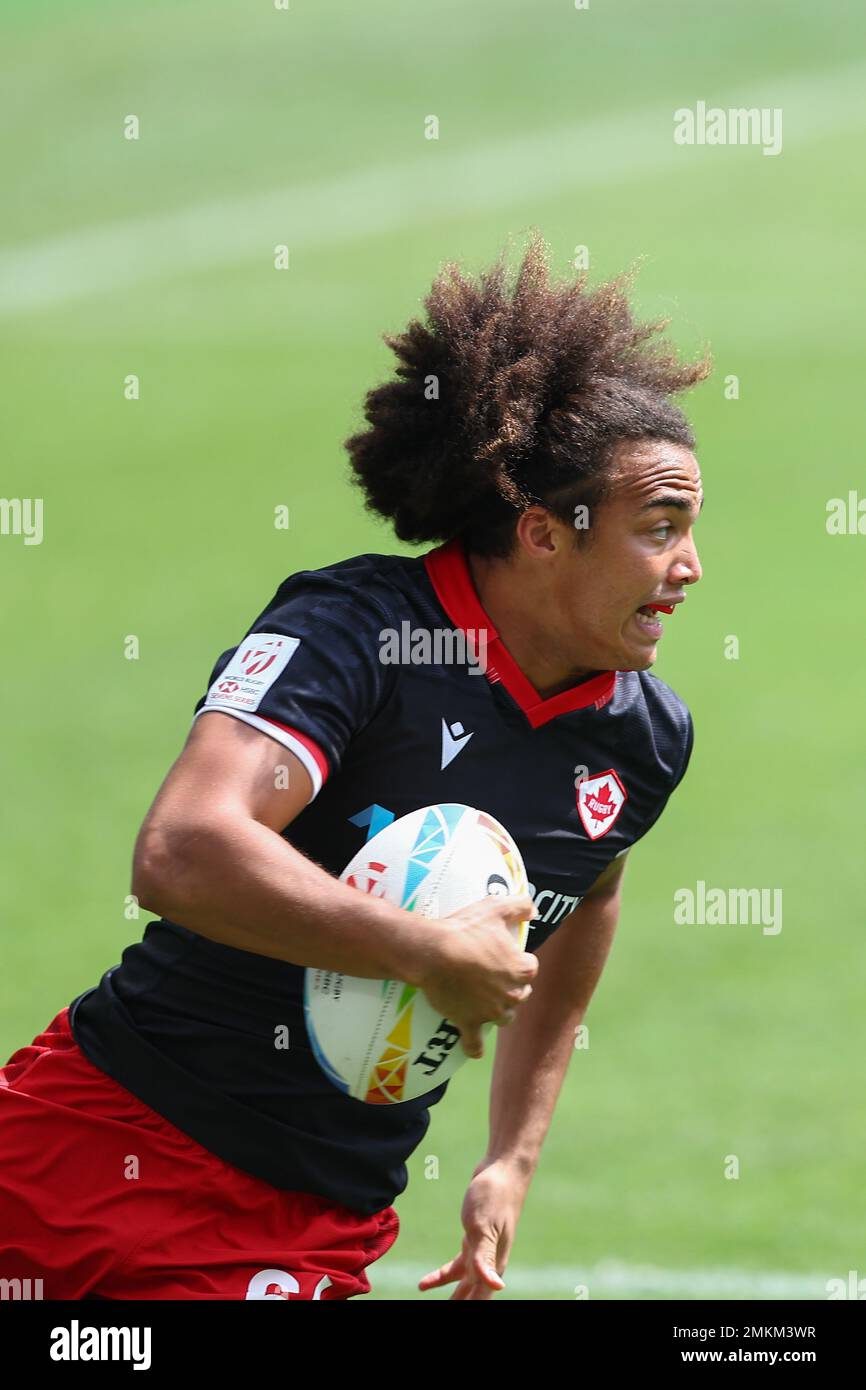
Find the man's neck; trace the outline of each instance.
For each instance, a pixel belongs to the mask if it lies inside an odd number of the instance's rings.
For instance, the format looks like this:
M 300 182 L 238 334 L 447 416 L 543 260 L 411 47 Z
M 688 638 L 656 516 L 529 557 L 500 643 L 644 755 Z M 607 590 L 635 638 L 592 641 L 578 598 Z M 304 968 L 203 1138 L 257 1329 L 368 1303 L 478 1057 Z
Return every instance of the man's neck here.
M 508 575 L 503 562 L 469 554 L 467 560 L 473 583 L 482 605 L 510 654 L 541 697 L 547 699 L 598 674 L 598 669 L 582 667 L 569 668 L 564 665 L 555 643 L 545 636 L 538 624 L 539 605 L 535 596 L 514 582 L 513 576 Z

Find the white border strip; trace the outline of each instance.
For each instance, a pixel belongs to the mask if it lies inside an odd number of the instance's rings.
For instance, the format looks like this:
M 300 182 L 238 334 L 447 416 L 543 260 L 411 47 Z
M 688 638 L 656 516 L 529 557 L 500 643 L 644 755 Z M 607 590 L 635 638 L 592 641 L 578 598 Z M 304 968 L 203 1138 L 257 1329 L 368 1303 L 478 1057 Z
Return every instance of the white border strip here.
M 313 793 L 307 804 L 311 803 L 321 790 L 323 783 L 322 773 L 315 759 L 305 745 L 292 734 L 263 718 L 234 708 L 227 708 L 214 704 L 202 707 L 193 718 L 198 718 L 202 713 L 215 712 L 229 715 L 259 730 L 283 745 L 297 757 L 309 774 L 313 788 Z

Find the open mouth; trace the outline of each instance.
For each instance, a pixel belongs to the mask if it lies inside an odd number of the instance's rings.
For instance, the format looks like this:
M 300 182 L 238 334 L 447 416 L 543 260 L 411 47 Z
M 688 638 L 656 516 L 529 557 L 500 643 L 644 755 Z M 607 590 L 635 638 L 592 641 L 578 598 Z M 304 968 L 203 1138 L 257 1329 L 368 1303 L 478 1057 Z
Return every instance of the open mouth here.
M 663 626 L 657 617 L 658 613 L 672 614 L 674 605 L 652 603 L 641 606 L 634 615 L 636 621 L 645 635 L 654 640 L 658 640 L 663 634 Z

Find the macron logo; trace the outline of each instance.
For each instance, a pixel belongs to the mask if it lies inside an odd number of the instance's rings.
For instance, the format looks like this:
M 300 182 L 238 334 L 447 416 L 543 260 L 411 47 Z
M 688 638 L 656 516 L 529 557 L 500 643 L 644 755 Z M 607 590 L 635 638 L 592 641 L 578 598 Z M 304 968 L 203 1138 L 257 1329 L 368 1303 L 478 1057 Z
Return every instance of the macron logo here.
M 472 731 L 465 733 L 462 723 L 456 722 L 449 726 L 443 717 L 442 722 L 442 750 L 440 770 L 444 770 L 458 755 L 473 735 Z

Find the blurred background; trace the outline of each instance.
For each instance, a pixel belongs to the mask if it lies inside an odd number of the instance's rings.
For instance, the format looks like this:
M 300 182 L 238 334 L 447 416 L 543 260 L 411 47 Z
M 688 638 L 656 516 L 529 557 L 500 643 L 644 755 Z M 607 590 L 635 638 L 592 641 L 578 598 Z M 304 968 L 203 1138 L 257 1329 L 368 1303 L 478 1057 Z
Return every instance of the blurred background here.
M 691 770 L 660 823 L 631 857 L 618 939 L 589 1015 L 590 1049 L 575 1053 L 499 1297 L 569 1299 L 586 1282 L 592 1298 L 824 1297 L 827 1278 L 864 1275 L 864 813 L 864 535 L 827 533 L 827 502 L 866 494 L 862 377 L 864 17 L 849 0 L 597 1 L 580 11 L 568 0 L 292 2 L 57 0 L 46 6 L 7 0 L 0 22 L 4 138 L 0 262 L 3 497 L 44 499 L 43 543 L 0 535 L 3 715 L 0 1048 L 4 1060 L 107 969 L 145 926 L 124 916 L 132 845 L 140 822 L 182 742 L 216 656 L 239 639 L 285 575 L 363 552 L 401 549 L 348 486 L 342 442 L 360 422 L 363 393 L 390 369 L 381 335 L 413 317 L 443 260 L 479 270 L 538 226 L 562 275 L 586 247 L 593 282 L 644 258 L 634 294 L 641 313 L 672 317 L 671 336 L 687 354 L 711 346 L 715 375 L 683 401 L 696 426 L 707 501 L 696 535 L 705 575 L 686 612 L 671 619 L 656 670 L 692 707 L 697 734 Z M 458 1252 L 462 1193 L 484 1149 L 489 1056 L 459 1073 L 413 1160 L 397 1247 L 370 1271 L 374 1298 L 415 1298 L 414 1279 Z M 783 151 L 674 144 L 673 112 L 697 105 L 783 109 Z M 677 925 L 672 895 L 697 886 L 783 890 L 783 930 L 769 935 L 759 924 Z M 289 247 L 288 270 L 274 269 L 277 245 Z M 289 507 L 288 530 L 273 525 L 278 506 Z

